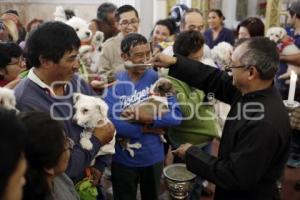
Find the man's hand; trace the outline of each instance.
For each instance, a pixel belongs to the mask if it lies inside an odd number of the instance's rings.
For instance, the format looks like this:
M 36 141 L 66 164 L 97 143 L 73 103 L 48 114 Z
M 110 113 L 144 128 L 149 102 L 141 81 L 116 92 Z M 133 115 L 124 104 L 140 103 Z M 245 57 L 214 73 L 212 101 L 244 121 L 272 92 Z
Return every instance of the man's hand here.
M 286 73 L 283 74 L 278 77 L 279 79 L 283 79 L 283 80 L 287 79 L 286 83 L 288 84 L 289 82 L 288 78 L 289 80 L 291 73 L 291 71 L 293 71 L 298 75 L 300 75 L 300 67 L 291 65 L 289 65 Z
M 180 147 L 173 151 L 171 152 L 176 155 L 182 159 L 185 159 L 185 155 L 187 150 L 193 145 L 189 143 L 184 144 L 180 145 Z
M 102 172 L 97 169 L 93 167 L 90 167 L 91 176 L 92 180 L 92 184 L 95 186 L 97 186 L 101 184 Z
M 113 124 L 111 123 L 107 123 L 107 124 L 101 127 L 96 127 L 94 131 L 94 135 L 99 141 L 100 139 L 101 144 L 104 145 L 111 141 L 112 140 L 114 136 L 115 128 Z
M 154 66 L 163 68 L 167 68 L 171 65 L 175 64 L 177 62 L 177 58 L 175 57 L 166 55 L 162 53 L 157 53 L 155 56 L 150 59 L 149 63 L 153 63 Z
M 148 113 L 145 109 L 142 108 L 137 106 L 138 107 L 132 107 L 124 110 L 120 115 L 128 120 L 133 120 L 142 124 L 148 124 L 148 125 L 153 123 L 154 119 L 152 115 Z
M 290 124 L 293 130 L 294 129 L 300 130 L 300 107 L 296 107 L 298 108 L 295 108 L 291 110 L 289 110 Z

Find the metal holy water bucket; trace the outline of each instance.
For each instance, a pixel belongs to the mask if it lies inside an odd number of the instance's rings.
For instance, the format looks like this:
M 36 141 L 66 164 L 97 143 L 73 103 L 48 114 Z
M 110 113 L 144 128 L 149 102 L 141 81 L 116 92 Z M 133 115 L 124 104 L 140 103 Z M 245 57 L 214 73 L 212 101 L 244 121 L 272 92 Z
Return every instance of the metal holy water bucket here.
M 182 200 L 187 199 L 188 195 L 191 190 L 195 180 L 196 176 L 196 175 L 186 169 L 186 165 L 184 164 L 179 163 L 177 164 L 173 164 L 166 167 L 163 170 L 164 177 L 165 183 L 168 189 L 170 197 L 170 199 L 175 200 Z

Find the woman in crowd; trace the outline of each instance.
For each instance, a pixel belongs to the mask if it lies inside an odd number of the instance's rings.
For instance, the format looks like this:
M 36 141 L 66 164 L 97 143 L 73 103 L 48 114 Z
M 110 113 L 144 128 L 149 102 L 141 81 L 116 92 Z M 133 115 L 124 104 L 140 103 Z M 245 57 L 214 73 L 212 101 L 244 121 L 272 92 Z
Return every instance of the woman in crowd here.
M 13 42 L 17 42 L 19 38 L 19 35 L 18 30 L 16 25 L 12 20 L 8 19 L 0 19 L 0 33 L 0 41 L 8 42 L 9 41 Z
M 27 32 L 28 33 L 29 33 L 33 30 L 34 30 L 39 27 L 42 23 L 43 23 L 45 22 L 41 19 L 33 18 L 35 19 L 33 19 L 28 23 L 26 28 Z
M 164 19 L 162 20 L 158 20 L 156 23 L 152 32 L 152 40 L 151 44 L 152 52 L 156 52 L 155 51 L 161 50 L 162 47 L 160 45 L 161 42 L 167 41 L 167 39 L 171 37 L 174 33 L 176 28 L 176 25 L 172 20 L 168 19 Z
M 64 173 L 67 167 L 71 150 L 73 145 L 70 139 L 65 136 L 62 125 L 58 122 L 52 119 L 48 114 L 40 112 L 28 112 L 30 113 L 25 113 L 20 116 L 21 119 L 27 129 L 27 142 L 25 148 L 25 154 L 28 164 L 28 169 L 26 173 L 26 185 L 24 188 L 24 200 L 74 200 L 79 199 L 78 195 L 75 190 L 73 183 Z
M 255 17 L 250 17 L 242 21 L 238 24 L 237 29 L 238 39 L 245 38 L 247 38 L 259 36 L 264 36 L 265 26 L 264 28 L 264 23 L 259 18 Z
M 24 177 L 26 169 L 26 161 L 23 152 L 24 148 L 25 130 L 21 124 L 22 123 L 18 120 L 14 111 L 10 111 L 0 108 L 0 123 L 1 129 L 0 152 L 1 157 L 0 162 L 0 200 L 22 200 L 22 189 L 25 183 L 25 179 Z
M 2 87 L 6 86 L 12 88 L 17 84 L 20 80 L 19 76 L 22 71 L 25 70 L 25 65 L 22 54 L 22 50 L 16 43 L 8 42 L 2 42 L 4 43 L 0 43 L 0 87 Z
M 217 9 L 213 9 L 209 11 L 208 18 L 209 29 L 205 31 L 204 35 L 206 44 L 212 49 L 214 46 L 221 42 L 227 42 L 231 44 L 232 45 L 234 45 L 234 36 L 232 31 L 224 27 L 224 22 L 225 18 L 221 10 Z
M 10 9 L 9 9 L 2 14 L 1 19 L 8 20 L 12 20 L 15 25 L 16 25 L 18 34 L 18 38 L 16 42 L 19 44 L 21 42 L 25 40 L 26 35 L 26 31 L 24 27 L 21 22 L 19 15 L 19 14 L 16 10 Z

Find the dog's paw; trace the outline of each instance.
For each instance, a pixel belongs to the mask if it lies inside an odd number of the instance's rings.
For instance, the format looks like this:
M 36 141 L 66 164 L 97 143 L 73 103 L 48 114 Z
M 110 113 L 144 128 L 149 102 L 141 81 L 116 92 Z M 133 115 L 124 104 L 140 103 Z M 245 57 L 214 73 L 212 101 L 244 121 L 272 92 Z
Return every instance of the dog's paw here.
M 132 144 L 128 144 L 128 147 L 131 148 L 140 149 L 142 146 L 142 144 L 138 142 Z
M 83 149 L 90 150 L 93 148 L 93 145 L 91 141 L 87 138 L 81 138 L 80 141 L 80 143 Z
M 128 151 L 130 156 L 133 157 L 135 156 L 133 155 L 135 155 L 133 150 L 129 148 L 127 148 L 127 152 Z

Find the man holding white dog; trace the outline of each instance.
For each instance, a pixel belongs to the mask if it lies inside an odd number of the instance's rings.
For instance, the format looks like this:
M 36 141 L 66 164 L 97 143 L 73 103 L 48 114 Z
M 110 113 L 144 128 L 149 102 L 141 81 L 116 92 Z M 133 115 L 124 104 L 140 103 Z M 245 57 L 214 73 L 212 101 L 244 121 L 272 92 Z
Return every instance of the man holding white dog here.
M 29 38 L 27 42 L 28 58 L 30 62 L 34 67 L 29 71 L 28 77 L 22 80 L 15 90 L 17 102 L 17 107 L 22 111 L 38 110 L 50 113 L 52 118 L 63 121 L 66 135 L 72 139 L 75 143 L 75 148 L 71 151 L 71 155 L 66 174 L 76 182 L 84 177 L 84 169 L 89 166 L 101 146 L 109 142 L 113 138 L 114 128 L 112 124 L 108 124 L 103 127 L 95 129 L 94 134 L 91 139 L 93 146 L 93 150 L 83 150 L 79 144 L 80 133 L 82 132 L 82 128 L 72 122 L 73 110 L 73 92 L 79 92 L 88 95 L 94 95 L 94 93 L 88 84 L 76 75 L 79 67 L 78 58 L 78 51 L 80 44 L 79 39 L 72 27 L 60 22 L 48 22 L 38 28 Z M 97 157 L 97 160 L 92 169 L 95 175 L 99 178 L 107 160 L 102 157 Z

